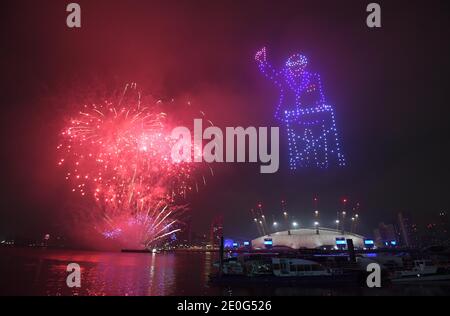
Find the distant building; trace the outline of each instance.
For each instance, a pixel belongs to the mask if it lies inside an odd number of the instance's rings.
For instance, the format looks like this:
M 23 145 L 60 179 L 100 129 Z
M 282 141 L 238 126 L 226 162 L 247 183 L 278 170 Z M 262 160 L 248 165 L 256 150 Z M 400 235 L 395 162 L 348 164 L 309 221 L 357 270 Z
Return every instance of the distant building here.
M 316 228 L 310 228 L 292 229 L 289 231 L 282 231 L 259 237 L 251 241 L 252 247 L 255 249 L 278 248 L 303 249 L 312 249 L 324 247 L 325 248 L 334 247 L 338 245 L 338 242 L 342 240 L 345 244 L 347 239 L 352 239 L 355 247 L 360 248 L 364 248 L 364 241 L 365 237 L 355 234 L 346 232 L 343 234 L 341 230 L 320 227 L 320 234 L 316 234 Z
M 437 246 L 441 244 L 442 240 L 439 233 L 439 226 L 435 223 L 428 223 L 425 228 L 424 234 L 422 238 L 423 242 L 423 246 L 427 247 L 430 246 Z
M 375 242 L 376 243 L 378 247 L 391 246 L 393 246 L 397 244 L 399 238 L 395 228 L 393 224 L 386 224 L 382 222 L 378 226 L 378 228 L 374 230 L 374 234 Z
M 178 244 L 181 245 L 191 245 L 193 240 L 192 239 L 192 219 L 193 218 L 189 217 L 184 221 L 184 224 L 181 231 L 178 235 Z
M 443 211 L 439 213 L 439 220 L 438 222 L 440 234 L 443 240 L 448 240 L 449 238 L 449 228 L 450 230 L 449 223 L 449 216 L 447 212 Z
M 421 247 L 421 239 L 419 231 L 419 228 L 417 224 L 413 223 L 412 225 L 411 223 L 411 233 L 412 247 L 417 247 L 415 248 Z
M 220 242 L 221 238 L 223 235 L 223 216 L 219 215 L 214 218 L 211 224 L 210 229 L 210 243 L 212 247 L 217 248 L 215 247 L 220 247 Z
M 195 246 L 204 247 L 208 245 L 209 243 L 209 239 L 208 234 L 201 234 L 193 232 L 191 234 L 191 242 L 190 246 Z
M 406 247 L 410 247 L 414 248 L 419 246 L 419 240 L 418 236 L 417 225 L 413 224 L 411 218 L 410 214 L 402 212 L 398 213 L 398 224 L 400 236 L 400 242 L 402 246 Z
M 449 235 L 449 220 L 447 212 L 440 212 L 437 218 L 427 224 L 422 238 L 423 246 L 447 246 L 450 244 Z

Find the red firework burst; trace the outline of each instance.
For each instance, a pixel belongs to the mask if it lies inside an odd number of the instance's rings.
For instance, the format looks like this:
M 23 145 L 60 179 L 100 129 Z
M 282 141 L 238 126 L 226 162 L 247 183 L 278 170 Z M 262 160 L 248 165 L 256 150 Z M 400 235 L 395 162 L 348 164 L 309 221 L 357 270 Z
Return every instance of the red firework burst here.
M 157 102 L 143 102 L 135 84 L 126 85 L 123 93 L 114 101 L 106 100 L 99 104 L 95 103 L 84 105 L 82 110 L 72 119 L 62 133 L 63 142 L 57 147 L 63 155 L 57 164 L 69 166 L 65 178 L 74 182 L 73 192 L 79 192 L 82 196 L 93 197 L 104 218 L 104 225 L 100 225 L 103 234 L 108 238 L 135 235 L 141 245 L 148 247 L 155 241 L 176 231 L 177 217 L 184 208 L 177 205 L 177 200 L 185 196 L 187 191 L 191 190 L 193 164 L 177 163 L 171 161 L 171 150 L 174 140 L 170 138 L 170 131 L 166 123 L 166 114 L 158 110 Z M 125 230 L 134 232 L 125 234 Z

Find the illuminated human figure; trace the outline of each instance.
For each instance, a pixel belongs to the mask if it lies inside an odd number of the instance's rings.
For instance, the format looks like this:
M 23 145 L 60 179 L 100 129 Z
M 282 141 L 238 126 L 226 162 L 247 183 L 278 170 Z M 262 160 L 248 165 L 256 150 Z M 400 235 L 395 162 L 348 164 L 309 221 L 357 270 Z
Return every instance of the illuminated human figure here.
M 280 91 L 279 101 L 275 110 L 275 118 L 283 122 L 286 126 L 288 138 L 290 161 L 290 166 L 294 171 L 298 167 L 304 167 L 313 166 L 325 168 L 333 164 L 340 166 L 345 166 L 345 160 L 341 151 L 336 127 L 333 107 L 326 103 L 319 74 L 307 71 L 308 59 L 300 54 L 294 54 L 287 60 L 284 67 L 280 70 L 275 69 L 267 60 L 266 48 L 264 47 L 256 53 L 255 58 L 258 63 L 260 71 L 278 87 Z

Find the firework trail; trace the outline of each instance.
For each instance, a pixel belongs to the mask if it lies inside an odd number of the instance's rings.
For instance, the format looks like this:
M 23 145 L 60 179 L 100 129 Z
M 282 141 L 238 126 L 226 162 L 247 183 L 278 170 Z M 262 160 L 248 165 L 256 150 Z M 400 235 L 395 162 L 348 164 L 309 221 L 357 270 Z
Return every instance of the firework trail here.
M 111 217 L 107 211 L 104 220 L 98 229 L 99 229 L 103 236 L 109 239 L 118 239 L 124 244 L 134 246 L 141 246 L 148 248 L 163 240 L 167 237 L 181 230 L 177 225 L 179 221 L 177 217 L 186 210 L 186 205 L 175 205 L 171 203 L 167 203 L 162 200 L 154 205 L 148 205 L 138 209 L 136 213 L 130 216 L 127 212 L 119 213 Z
M 165 113 L 157 110 L 159 102 L 143 101 L 134 83 L 126 86 L 122 93 L 112 101 L 106 100 L 99 104 L 88 104 L 72 119 L 62 133 L 62 142 L 58 147 L 62 156 L 57 164 L 67 166 L 66 179 L 74 183 L 73 192 L 79 192 L 81 196 L 92 197 L 96 203 L 95 209 L 102 213 L 103 222 L 96 225 L 106 238 L 126 239 L 128 245 L 132 239 L 135 244 L 148 247 L 179 230 L 179 216 L 187 208 L 179 203 L 194 186 L 192 176 L 194 165 L 185 162 L 175 163 L 171 161 L 171 149 L 175 140 L 171 139 Z

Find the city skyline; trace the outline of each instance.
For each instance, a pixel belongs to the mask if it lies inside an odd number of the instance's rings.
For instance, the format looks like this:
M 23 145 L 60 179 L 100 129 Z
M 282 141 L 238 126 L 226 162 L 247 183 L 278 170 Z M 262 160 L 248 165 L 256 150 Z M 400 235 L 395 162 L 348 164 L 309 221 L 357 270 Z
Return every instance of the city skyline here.
M 347 163 L 347 167 L 324 170 L 304 169 L 290 173 L 285 134 L 281 139 L 280 171 L 272 175 L 261 175 L 254 165 L 212 164 L 213 176 L 206 169 L 205 186 L 200 182 L 198 192 L 190 193 L 187 199 L 191 209 L 192 225 L 196 231 L 207 231 L 212 218 L 223 213 L 225 231 L 231 235 L 253 230 L 248 212 L 257 201 L 263 201 L 268 212 L 276 212 L 280 200 L 284 199 L 298 216 L 308 218 L 312 197 L 319 196 L 322 216 L 331 220 L 339 207 L 339 199 L 344 196 L 361 203 L 362 231 L 369 231 L 381 221 L 392 222 L 398 212 L 410 212 L 423 224 L 431 214 L 447 210 L 446 187 L 448 154 L 446 150 L 448 126 L 446 122 L 445 82 L 441 77 L 447 66 L 448 45 L 440 41 L 443 21 L 430 19 L 424 26 L 413 23 L 416 18 L 413 8 L 404 11 L 400 3 L 386 3 L 386 11 L 396 14 L 384 16 L 386 27 L 370 31 L 364 24 L 365 14 L 358 3 L 341 8 L 339 3 L 328 3 L 326 11 L 318 4 L 306 3 L 294 11 L 297 4 L 288 1 L 282 8 L 268 2 L 257 9 L 251 2 L 241 5 L 237 14 L 232 7 L 204 3 L 199 10 L 189 10 L 189 4 L 159 3 L 157 15 L 150 4 L 138 2 L 109 4 L 108 14 L 104 10 L 104 2 L 83 3 L 87 23 L 79 30 L 68 30 L 65 25 L 65 12 L 45 1 L 31 12 L 25 3 L 7 4 L 10 9 L 22 12 L 23 22 L 6 15 L 1 22 L 4 29 L 10 29 L 7 49 L 2 52 L 2 61 L 12 61 L 5 65 L 2 134 L 4 146 L 10 150 L 3 160 L 6 173 L 2 180 L 2 206 L 0 229 L 4 234 L 39 234 L 51 230 L 69 232 L 74 210 L 81 208 L 55 166 L 57 139 L 63 114 L 82 95 L 119 89 L 128 82 L 137 82 L 145 93 L 179 101 L 191 100 L 193 109 L 201 111 L 217 126 L 279 126 L 272 113 L 279 94 L 260 74 L 254 62 L 254 54 L 265 45 L 271 47 L 271 61 L 279 67 L 290 55 L 301 52 L 309 57 L 309 62 L 322 77 L 324 91 L 337 110 L 336 115 Z M 437 7 L 424 9 L 424 17 L 433 14 Z M 425 41 L 428 49 L 420 49 L 419 39 Z M 169 17 L 172 13 L 178 18 L 176 26 Z M 389 54 L 380 52 L 380 47 L 389 48 Z M 190 31 L 178 32 L 179 25 Z M 278 15 L 268 14 L 276 7 Z M 33 35 L 26 35 L 31 24 Z M 107 23 L 111 19 L 118 22 L 114 25 Z
M 200 313 L 241 311 L 280 312 L 282 306 L 290 313 L 301 308 L 301 296 L 343 297 L 348 296 L 449 296 L 450 290 L 450 205 L 448 195 L 450 171 L 448 87 L 450 70 L 449 1 L 277 0 L 17 0 L 1 2 L 0 17 L 1 120 L 0 239 L 0 296 L 114 296 L 117 303 L 129 296 L 144 296 L 146 308 L 168 312 L 196 311 Z

